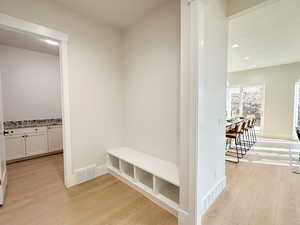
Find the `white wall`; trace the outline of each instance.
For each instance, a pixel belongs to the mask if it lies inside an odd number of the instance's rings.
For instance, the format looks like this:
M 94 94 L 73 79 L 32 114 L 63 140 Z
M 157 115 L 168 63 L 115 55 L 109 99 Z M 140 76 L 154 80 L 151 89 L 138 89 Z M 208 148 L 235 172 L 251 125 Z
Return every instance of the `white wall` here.
M 201 216 L 213 200 L 212 198 L 222 190 L 222 185 L 225 178 L 225 125 L 226 99 L 227 41 L 228 24 L 226 16 L 226 0 L 211 0 L 209 1 L 200 1 L 198 12 L 197 23 L 199 26 L 198 36 L 196 41 L 199 59 L 194 58 L 195 62 L 196 71 L 199 77 L 198 112 L 198 163 L 197 167 L 198 175 L 197 183 L 198 197 L 198 210 L 197 215 Z M 219 183 L 221 186 L 217 186 Z
M 17 48 L 1 45 L 0 46 L 0 72 L 2 72 L 2 85 L 4 108 L 4 121 L 15 120 L 33 120 L 40 119 L 61 118 L 60 78 L 59 67 L 59 60 L 58 56 Z
M 124 51 L 125 65 L 125 120 L 126 134 L 125 141 L 126 145 L 168 161 L 177 162 L 178 150 L 178 135 L 179 85 L 179 58 L 180 36 L 179 32 L 180 28 L 180 1 L 176 0 L 171 0 L 162 6 L 154 10 L 136 24 L 125 31 L 125 47 Z
M 120 31 L 108 26 L 94 22 L 71 11 L 58 4 L 53 1 L 27 0 L 0 0 L 0 12 L 3 13 L 65 32 L 69 35 L 69 82 L 70 92 L 71 136 L 73 169 L 84 167 L 91 164 L 103 165 L 105 161 L 105 149 L 111 147 L 118 147 L 123 144 L 122 107 L 122 77 L 121 73 L 122 53 L 122 39 Z
M 264 117 L 263 131 L 262 135 L 268 137 L 291 139 L 293 138 L 294 128 L 293 122 L 294 118 L 294 104 L 295 84 L 300 78 L 300 62 L 291 64 L 269 67 L 260 69 L 229 73 L 228 79 L 230 86 L 238 86 L 265 85 Z

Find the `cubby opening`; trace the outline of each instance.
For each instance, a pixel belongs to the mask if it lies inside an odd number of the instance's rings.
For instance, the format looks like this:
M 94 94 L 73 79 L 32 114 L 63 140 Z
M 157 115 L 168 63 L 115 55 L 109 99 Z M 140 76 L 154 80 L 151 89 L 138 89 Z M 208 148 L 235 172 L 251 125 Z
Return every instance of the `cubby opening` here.
M 177 165 L 169 162 L 158 159 L 144 153 L 136 151 L 132 149 L 123 147 L 125 148 L 120 148 L 108 150 L 108 165 L 111 173 L 115 174 L 126 182 L 137 187 L 141 192 L 151 199 L 154 199 L 161 203 L 175 215 L 179 208 L 179 181 Z
M 153 189 L 153 175 L 139 168 L 136 168 L 136 177 L 139 182 L 151 189 Z
M 162 195 L 168 199 L 178 204 L 179 204 L 179 197 L 180 191 L 179 187 L 173 184 L 158 177 L 155 177 L 156 181 L 155 179 L 155 192 Z
M 119 170 L 120 168 L 120 163 L 118 158 L 111 155 L 109 155 L 109 157 L 110 165 L 114 168 Z
M 132 178 L 134 178 L 134 166 L 132 164 L 128 163 L 125 161 L 121 160 L 121 171 L 127 175 L 128 176 Z

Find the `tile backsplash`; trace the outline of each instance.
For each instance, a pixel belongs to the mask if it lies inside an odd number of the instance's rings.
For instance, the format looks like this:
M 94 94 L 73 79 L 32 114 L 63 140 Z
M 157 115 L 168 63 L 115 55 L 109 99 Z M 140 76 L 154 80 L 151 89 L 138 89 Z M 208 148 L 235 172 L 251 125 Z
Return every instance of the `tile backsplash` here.
M 56 118 L 54 119 L 50 119 L 36 120 L 32 120 L 14 121 L 5 121 L 4 124 L 4 129 L 15 129 L 19 128 L 36 127 L 46 126 L 57 125 L 61 125 L 62 123 L 62 119 L 60 118 Z

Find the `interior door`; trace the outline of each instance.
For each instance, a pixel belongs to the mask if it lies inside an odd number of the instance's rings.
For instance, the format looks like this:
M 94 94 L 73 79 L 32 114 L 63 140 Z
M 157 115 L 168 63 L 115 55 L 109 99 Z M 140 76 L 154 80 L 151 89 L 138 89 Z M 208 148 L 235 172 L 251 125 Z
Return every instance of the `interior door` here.
M 4 203 L 5 192 L 7 183 L 7 178 L 6 161 L 6 157 L 5 153 L 6 153 L 5 147 L 4 130 L 3 112 L 2 93 L 2 77 L 0 72 L 0 205 L 3 205 Z

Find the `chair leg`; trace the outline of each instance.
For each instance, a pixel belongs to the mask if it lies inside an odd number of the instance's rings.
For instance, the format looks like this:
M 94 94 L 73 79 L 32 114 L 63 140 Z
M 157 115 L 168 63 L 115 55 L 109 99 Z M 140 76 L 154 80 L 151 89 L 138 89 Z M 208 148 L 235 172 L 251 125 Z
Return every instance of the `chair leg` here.
M 226 149 L 227 151 L 230 147 L 230 139 L 228 137 L 226 140 Z
M 251 137 L 249 131 L 250 130 L 249 128 L 246 132 L 248 147 L 248 151 L 251 149 L 252 145 Z
M 239 162 L 240 157 L 239 155 L 239 151 L 238 142 L 236 138 L 235 139 L 235 143 L 236 155 L 237 161 L 233 161 L 229 160 L 231 162 L 238 164 Z M 227 138 L 226 141 L 226 150 L 230 150 L 232 148 L 231 144 L 232 146 L 232 140 L 231 138 Z
M 253 142 L 253 144 L 254 146 L 256 142 L 255 137 L 255 131 L 254 126 L 251 130 Z
M 257 134 L 256 136 L 255 126 L 253 126 L 253 130 L 255 143 L 257 142 Z
M 251 147 L 255 144 L 253 132 L 253 129 L 252 128 L 250 129 L 249 130 L 251 138 Z
M 245 135 L 245 133 L 241 134 L 239 134 L 239 135 L 241 142 L 242 151 L 242 155 L 246 155 L 247 151 L 247 141 Z
M 248 138 L 247 131 L 245 131 L 243 132 L 244 144 L 245 148 L 245 152 L 248 152 L 249 148 L 249 142 Z
M 235 138 L 235 142 L 236 152 L 237 157 L 235 158 L 237 158 L 237 162 L 235 163 L 239 163 L 239 158 L 240 160 L 238 146 L 238 142 L 237 138 Z
M 239 158 L 243 158 L 243 157 L 246 153 L 246 147 L 244 137 L 242 134 L 239 134 L 238 137 L 238 141 L 240 148 L 241 157 Z

